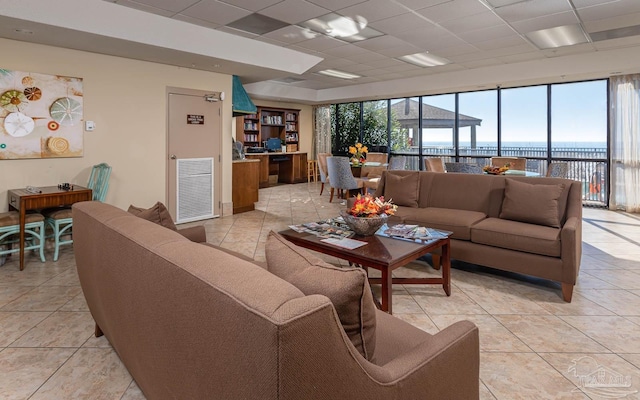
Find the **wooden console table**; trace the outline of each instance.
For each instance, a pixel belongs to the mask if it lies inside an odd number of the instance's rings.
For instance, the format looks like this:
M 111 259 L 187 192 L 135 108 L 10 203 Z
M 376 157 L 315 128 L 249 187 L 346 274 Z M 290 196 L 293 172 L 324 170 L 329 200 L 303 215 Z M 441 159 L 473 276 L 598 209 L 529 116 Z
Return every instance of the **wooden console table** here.
M 20 270 L 24 270 L 24 251 L 25 229 L 25 215 L 28 210 L 37 210 L 67 205 L 82 201 L 88 201 L 92 200 L 92 190 L 84 187 L 74 185 L 73 190 L 63 190 L 55 186 L 43 187 L 39 187 L 40 193 L 33 193 L 24 189 L 14 189 L 8 191 L 8 198 L 9 210 L 16 210 L 19 212 L 20 226 L 20 239 L 19 243 L 20 247 Z

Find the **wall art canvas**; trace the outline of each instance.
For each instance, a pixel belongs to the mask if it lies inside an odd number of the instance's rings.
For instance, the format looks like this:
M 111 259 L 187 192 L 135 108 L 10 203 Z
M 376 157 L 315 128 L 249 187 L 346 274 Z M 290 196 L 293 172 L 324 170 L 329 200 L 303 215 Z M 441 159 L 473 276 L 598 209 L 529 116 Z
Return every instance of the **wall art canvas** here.
M 81 78 L 0 69 L 0 160 L 9 159 L 83 157 L 83 82 Z

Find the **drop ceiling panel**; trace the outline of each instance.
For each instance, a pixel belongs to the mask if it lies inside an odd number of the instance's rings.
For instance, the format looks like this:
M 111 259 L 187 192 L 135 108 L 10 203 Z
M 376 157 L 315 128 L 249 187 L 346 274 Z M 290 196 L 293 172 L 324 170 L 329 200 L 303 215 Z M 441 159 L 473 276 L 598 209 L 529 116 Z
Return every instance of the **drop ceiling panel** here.
M 440 45 L 444 43 L 448 46 L 452 46 L 464 43 L 450 32 L 445 29 L 438 27 L 430 26 L 421 28 L 409 30 L 398 34 L 396 36 L 406 42 L 428 50 L 435 44 Z
M 256 12 L 273 5 L 278 3 L 282 0 L 220 0 L 221 2 L 237 6 L 238 7 L 255 12 Z
M 153 7 L 178 13 L 199 2 L 201 0 L 136 0 L 137 3 Z
M 416 10 L 427 7 L 435 6 L 439 4 L 448 3 L 454 0 L 396 0 L 398 3 L 403 5 L 412 10 Z
M 167 17 L 171 17 L 177 13 L 174 11 L 170 11 L 140 3 L 134 1 L 126 0 L 119 0 L 118 3 L 120 5 L 147 12 Z M 112 0 L 107 2 L 116 2 Z
M 596 32 L 619 28 L 637 25 L 640 21 L 640 13 L 630 13 L 625 15 L 592 21 L 585 21 L 583 24 L 587 32 Z
M 302 28 L 295 25 L 290 25 L 283 28 L 261 35 L 264 37 L 272 39 L 279 41 L 283 43 L 287 43 L 291 44 L 300 42 L 312 39 L 320 35 L 313 32 L 306 28 Z
M 495 11 L 499 16 L 503 18 L 508 22 L 512 22 L 534 18 L 572 10 L 570 3 L 565 0 L 535 0 L 531 1 L 527 1 L 498 8 Z
M 395 37 L 387 35 L 376 37 L 354 43 L 356 46 L 373 51 L 386 48 L 390 48 L 394 46 L 403 46 L 408 44 L 404 41 Z
M 182 11 L 181 14 L 191 17 L 215 23 L 221 25 L 225 25 L 232 22 L 252 14 L 250 11 L 230 5 L 216 1 L 202 1 Z
M 177 20 L 182 21 L 201 26 L 212 29 L 223 28 L 223 26 L 209 21 L 205 21 L 197 18 L 195 18 L 180 14 L 177 14 L 172 18 Z M 233 32 L 234 35 L 237 32 Z
M 609 3 L 598 5 L 591 7 L 578 9 L 578 16 L 584 21 L 592 21 L 615 17 L 627 14 L 640 12 L 640 1 L 636 0 L 620 0 L 617 2 Z
M 383 49 L 377 51 L 378 53 L 388 57 L 399 57 L 404 55 L 408 55 L 423 52 L 424 50 L 416 46 L 408 44 L 403 44 L 405 45 L 400 45 L 389 48 Z
M 590 52 L 594 50 L 593 44 L 589 43 L 582 43 L 584 44 L 579 44 L 571 46 L 566 46 L 554 49 L 549 49 L 541 50 L 546 57 L 550 58 L 568 55 L 575 54 Z
M 295 24 L 329 13 L 329 10 L 303 0 L 285 0 L 283 1 L 260 11 L 261 14 L 292 24 Z
M 459 33 L 458 36 L 462 39 L 469 43 L 481 42 L 488 40 L 497 39 L 514 34 L 514 30 L 507 25 L 498 25 L 496 26 L 482 29 Z
M 511 25 L 519 32 L 523 34 L 535 31 L 552 28 L 560 26 L 576 24 L 580 22 L 573 11 L 568 11 L 546 16 L 512 22 Z
M 361 63 L 365 63 L 365 64 L 372 61 L 376 61 L 385 59 L 386 57 L 380 54 L 370 51 L 367 50 L 366 52 L 362 53 L 355 54 L 350 56 L 348 56 L 345 58 Z
M 479 14 L 445 21 L 440 24 L 445 28 L 451 31 L 460 33 L 497 26 L 504 23 L 501 19 L 491 12 L 485 12 Z
M 395 3 L 388 0 L 368 0 L 349 7 L 341 8 L 338 9 L 338 14 L 350 17 L 360 16 L 365 18 L 369 23 L 399 15 L 408 12 L 405 8 Z
M 486 41 L 474 43 L 473 45 L 478 48 L 482 50 L 491 50 L 522 45 L 527 45 L 528 43 L 521 37 L 517 35 L 511 35 L 496 39 Z
M 371 27 L 381 32 L 393 35 L 410 30 L 425 27 L 433 27 L 435 26 L 424 19 L 412 13 L 403 14 L 377 21 L 370 24 Z
M 369 52 L 369 51 L 365 49 L 352 44 L 349 44 L 325 50 L 324 53 L 337 57 L 347 57 Z
M 326 36 L 320 35 L 315 38 L 297 43 L 296 45 L 303 48 L 311 50 L 320 51 L 345 45 L 343 41 Z
M 337 10 L 344 7 L 348 7 L 362 2 L 365 0 L 308 0 L 312 3 L 323 8 L 330 10 Z
M 419 9 L 416 11 L 430 20 L 439 23 L 450 20 L 457 19 L 487 12 L 488 8 L 479 1 L 475 0 L 455 0 L 443 3 L 429 7 Z
M 463 54 L 473 53 L 479 51 L 479 49 L 469 44 L 464 44 L 440 49 L 437 51 L 437 55 L 447 58 L 458 55 Z
M 402 61 L 401 61 L 394 59 L 384 58 L 386 59 L 379 60 L 377 61 L 367 62 L 367 64 L 375 68 L 381 68 L 392 67 L 404 64 L 406 64 Z

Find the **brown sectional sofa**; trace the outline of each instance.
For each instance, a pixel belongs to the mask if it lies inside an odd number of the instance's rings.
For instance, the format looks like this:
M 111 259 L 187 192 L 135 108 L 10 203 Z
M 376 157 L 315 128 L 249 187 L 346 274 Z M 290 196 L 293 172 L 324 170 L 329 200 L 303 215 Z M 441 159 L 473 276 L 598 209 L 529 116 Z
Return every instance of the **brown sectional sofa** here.
M 453 259 L 556 281 L 561 283 L 563 299 L 570 303 L 581 260 L 582 223 L 581 182 L 555 178 L 442 173 L 419 171 L 385 171 L 374 195 L 392 199 L 399 206 L 396 221 L 452 231 L 451 255 Z
M 479 345 L 477 327 L 468 321 L 457 322 L 433 336 L 395 317 L 373 309 L 375 354 L 362 355 L 346 334 L 337 311 L 329 298 L 319 294 L 303 294 L 304 290 L 275 275 L 276 263 L 265 266 L 211 245 L 192 242 L 180 233 L 145 220 L 109 205 L 97 202 L 84 202 L 73 205 L 74 249 L 80 282 L 91 313 L 96 323 L 96 333 L 105 335 L 148 399 L 385 399 L 479 399 Z M 281 242 L 280 247 L 267 247 L 267 264 L 289 245 Z M 284 255 L 282 263 L 296 264 L 295 259 L 313 260 L 300 250 L 296 258 Z M 367 290 L 368 284 L 364 271 L 344 272 L 353 278 L 360 274 Z M 364 291 L 360 301 L 372 298 L 370 292 Z M 300 270 L 295 279 L 304 279 L 306 274 Z M 325 268 L 320 276 L 337 272 Z

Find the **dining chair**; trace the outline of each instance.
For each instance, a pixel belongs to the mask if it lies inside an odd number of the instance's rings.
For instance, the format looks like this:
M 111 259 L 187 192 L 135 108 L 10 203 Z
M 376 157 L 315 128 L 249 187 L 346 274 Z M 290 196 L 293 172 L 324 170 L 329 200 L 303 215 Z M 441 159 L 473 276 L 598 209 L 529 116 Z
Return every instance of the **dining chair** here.
M 64 240 L 63 237 L 72 235 L 73 220 L 72 220 L 70 207 L 61 207 L 42 211 L 45 217 L 45 224 L 53 230 L 52 236 L 54 240 L 54 254 L 53 261 L 57 261 L 59 256 L 59 250 L 61 246 L 74 243 L 72 238 Z M 104 202 L 108 190 L 111 171 L 111 167 L 107 163 L 102 163 L 92 167 L 92 169 L 87 187 L 92 190 L 92 199 L 95 201 Z
M 482 168 L 479 165 L 471 163 L 457 162 L 445 162 L 446 173 L 461 173 L 482 174 L 483 172 Z
M 568 162 L 551 162 L 548 166 L 546 175 L 547 177 L 566 178 L 568 177 Z
M 327 170 L 327 158 L 333 155 L 330 153 L 318 153 L 318 171 L 320 175 L 321 184 L 321 188 L 320 195 L 322 195 L 325 185 L 325 184 L 330 185 Z
M 366 157 L 366 162 L 368 163 L 375 162 L 380 163 L 380 165 L 386 164 L 387 162 L 387 155 L 386 153 L 376 152 L 369 152 Z
M 392 156 L 389 161 L 388 170 L 405 170 L 406 168 L 406 157 L 404 156 Z
M 343 198 L 343 190 L 350 192 L 354 190 L 362 191 L 364 182 L 363 179 L 355 178 L 352 173 L 348 157 L 326 157 L 328 177 L 331 183 L 330 198 L 331 203 L 334 195 L 334 189 L 338 189 L 338 197 Z
M 0 213 L 0 266 L 4 265 L 7 255 L 21 251 L 19 240 L 20 228 L 19 221 L 20 217 L 18 212 L 13 211 Z M 45 262 L 44 252 L 45 236 L 44 216 L 39 213 L 27 213 L 25 216 L 25 228 L 24 226 L 25 237 L 24 250 L 35 250 L 39 251 L 41 261 Z M 12 248 L 15 243 L 19 244 L 17 248 Z
M 438 157 L 426 157 L 428 158 L 424 158 L 424 162 L 425 168 L 426 171 L 435 172 L 439 172 L 443 173 L 445 172 L 445 168 L 443 159 Z
M 491 157 L 491 165 L 497 167 L 501 167 L 506 165 L 507 163 L 510 164 L 510 169 L 521 170 L 523 171 L 526 170 L 526 158 L 512 157 Z

